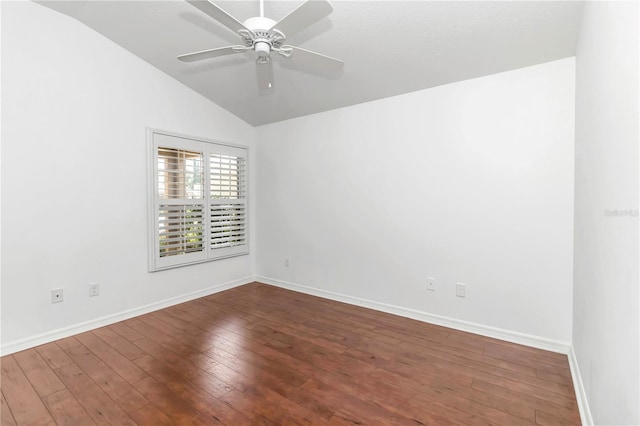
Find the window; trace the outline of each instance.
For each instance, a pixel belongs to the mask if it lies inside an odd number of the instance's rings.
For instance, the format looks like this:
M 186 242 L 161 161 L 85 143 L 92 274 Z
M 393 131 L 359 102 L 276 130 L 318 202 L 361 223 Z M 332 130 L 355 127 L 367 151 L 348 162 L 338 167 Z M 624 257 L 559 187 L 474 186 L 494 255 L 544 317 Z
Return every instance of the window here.
M 247 148 L 226 145 L 149 130 L 149 137 L 149 245 L 149 270 L 153 271 L 244 254 L 248 254 L 247 215 Z

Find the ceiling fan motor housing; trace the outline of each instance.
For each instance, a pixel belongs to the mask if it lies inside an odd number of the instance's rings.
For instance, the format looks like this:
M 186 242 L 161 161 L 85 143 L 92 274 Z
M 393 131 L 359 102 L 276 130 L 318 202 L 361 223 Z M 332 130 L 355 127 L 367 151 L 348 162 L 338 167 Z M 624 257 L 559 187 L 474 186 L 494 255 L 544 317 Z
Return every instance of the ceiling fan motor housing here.
M 263 17 L 253 17 L 248 19 L 243 23 L 246 28 L 250 30 L 253 34 L 246 34 L 241 31 L 240 34 L 243 38 L 246 46 L 252 48 L 257 53 L 260 63 L 267 62 L 272 50 L 277 50 L 281 45 L 285 38 L 284 34 L 279 31 L 271 28 L 277 23 L 274 20 Z

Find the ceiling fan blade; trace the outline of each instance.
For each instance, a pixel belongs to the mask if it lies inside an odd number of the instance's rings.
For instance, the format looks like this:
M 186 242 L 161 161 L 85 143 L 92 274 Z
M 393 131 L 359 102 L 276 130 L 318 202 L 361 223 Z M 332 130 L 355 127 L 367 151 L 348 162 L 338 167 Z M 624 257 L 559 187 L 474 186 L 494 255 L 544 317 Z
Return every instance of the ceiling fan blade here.
M 235 33 L 242 29 L 246 30 L 252 33 L 244 24 L 215 4 L 207 0 L 185 0 L 190 4 L 215 19 Z
M 288 59 L 293 62 L 317 70 L 317 71 L 338 72 L 342 70 L 344 66 L 344 62 L 340 60 L 315 52 L 293 46 L 282 46 L 282 50 L 285 52 L 290 52 Z M 288 55 L 281 55 L 286 57 Z
M 257 78 L 258 88 L 261 93 L 265 93 L 273 88 L 274 81 L 273 74 L 273 63 L 270 59 L 268 62 L 264 63 L 256 62 L 256 74 Z
M 307 0 L 307 1 L 291 12 L 271 27 L 284 33 L 288 38 L 302 30 L 331 13 L 333 8 L 327 0 Z
M 190 53 L 178 56 L 177 59 L 183 62 L 191 62 L 228 55 L 236 53 L 240 53 L 248 50 L 243 46 L 229 46 L 227 47 L 217 48 Z

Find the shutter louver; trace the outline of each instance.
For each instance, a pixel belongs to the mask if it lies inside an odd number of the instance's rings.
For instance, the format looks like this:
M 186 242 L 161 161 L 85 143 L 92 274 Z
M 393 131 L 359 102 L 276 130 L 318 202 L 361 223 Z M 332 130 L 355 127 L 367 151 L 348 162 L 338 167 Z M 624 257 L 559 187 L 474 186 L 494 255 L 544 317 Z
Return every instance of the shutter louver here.
M 246 174 L 244 158 L 218 154 L 212 154 L 210 157 L 210 187 L 212 199 L 244 199 L 246 190 Z
M 166 205 L 159 205 L 159 253 L 160 257 L 171 256 L 203 251 L 204 247 L 204 238 L 203 211 L 202 206 Z
M 227 247 L 232 247 L 246 244 L 245 215 L 245 209 L 243 205 L 231 204 L 212 205 L 211 212 L 211 249 Z
M 158 181 L 158 194 L 161 199 L 203 199 L 203 181 L 204 173 L 203 168 L 202 153 L 170 148 L 158 147 L 158 169 L 157 173 Z

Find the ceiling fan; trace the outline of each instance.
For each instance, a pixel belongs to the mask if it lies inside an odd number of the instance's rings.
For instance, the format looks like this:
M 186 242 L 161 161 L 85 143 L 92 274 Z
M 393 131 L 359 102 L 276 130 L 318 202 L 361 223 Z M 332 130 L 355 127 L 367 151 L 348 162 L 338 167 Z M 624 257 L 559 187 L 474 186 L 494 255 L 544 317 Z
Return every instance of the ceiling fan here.
M 271 89 L 273 85 L 273 71 L 271 59 L 271 53 L 276 52 L 281 56 L 294 62 L 314 67 L 314 70 L 332 72 L 339 71 L 345 65 L 342 61 L 322 54 L 297 47 L 283 44 L 290 37 L 331 13 L 333 8 L 327 0 L 307 0 L 283 18 L 277 22 L 264 16 L 264 0 L 260 0 L 260 16 L 249 18 L 242 23 L 211 1 L 186 0 L 188 3 L 205 13 L 240 36 L 243 44 L 211 49 L 190 53 L 178 56 L 179 61 L 191 62 L 251 51 L 256 52 L 256 67 L 258 87 L 262 91 Z

